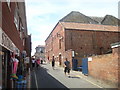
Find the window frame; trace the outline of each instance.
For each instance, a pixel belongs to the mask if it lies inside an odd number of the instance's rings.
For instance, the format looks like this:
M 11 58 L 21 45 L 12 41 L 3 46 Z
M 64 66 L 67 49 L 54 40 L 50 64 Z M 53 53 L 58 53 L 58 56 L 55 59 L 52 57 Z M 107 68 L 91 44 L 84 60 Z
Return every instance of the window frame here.
M 10 4 L 11 2 L 10 1 L 12 0 L 6 0 L 9 10 L 11 11 Z
M 19 28 L 20 20 L 18 11 L 17 6 L 16 6 L 14 14 L 14 22 L 17 30 L 19 30 Z

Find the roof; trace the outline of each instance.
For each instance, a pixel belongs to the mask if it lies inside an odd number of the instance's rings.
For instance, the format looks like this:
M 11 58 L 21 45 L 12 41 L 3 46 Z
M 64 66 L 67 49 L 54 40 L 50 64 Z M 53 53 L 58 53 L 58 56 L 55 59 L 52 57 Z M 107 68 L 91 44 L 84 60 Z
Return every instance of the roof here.
M 58 21 L 61 22 L 68 22 L 81 23 L 92 24 L 96 24 L 109 25 L 117 26 L 120 25 L 120 20 L 117 18 L 111 15 L 107 15 L 104 17 L 91 16 L 87 16 L 81 13 L 76 11 L 73 11 L 71 12 L 60 20 Z
M 72 29 L 76 30 L 74 29 L 80 30 L 84 30 L 97 31 L 106 31 L 119 32 L 118 27 L 114 26 L 104 25 L 90 24 L 77 23 L 71 22 L 60 22 L 63 26 L 65 29 Z
M 101 22 L 104 18 L 105 17 L 101 17 L 93 16 L 89 16 L 90 18 L 100 23 L 101 23 Z
M 111 15 L 106 15 L 102 21 L 101 24 L 105 25 L 109 25 L 120 26 L 120 20 L 117 18 Z
M 120 32 L 116 26 L 120 25 L 120 23 L 117 23 L 118 21 L 120 22 L 120 20 L 114 17 L 115 16 L 107 15 L 104 17 L 89 16 L 85 16 L 85 15 L 81 13 L 76 11 L 73 11 L 71 12 L 67 15 L 61 19 L 59 21 L 53 29 L 45 41 L 49 38 L 51 34 L 57 26 L 58 24 L 62 24 L 65 29 L 74 29 L 85 30 L 89 30 L 94 31 L 92 30 L 97 31 L 109 31 L 116 32 Z M 87 25 L 89 26 L 86 26 Z
M 76 11 L 72 11 L 72 12 L 68 14 L 68 15 L 64 17 L 60 20 L 58 21 L 61 22 L 70 22 L 83 23 L 88 23 L 91 24 L 89 23 L 93 24 L 97 24 L 98 22 L 94 20 L 89 17 L 84 15 L 84 14 L 81 13 Z

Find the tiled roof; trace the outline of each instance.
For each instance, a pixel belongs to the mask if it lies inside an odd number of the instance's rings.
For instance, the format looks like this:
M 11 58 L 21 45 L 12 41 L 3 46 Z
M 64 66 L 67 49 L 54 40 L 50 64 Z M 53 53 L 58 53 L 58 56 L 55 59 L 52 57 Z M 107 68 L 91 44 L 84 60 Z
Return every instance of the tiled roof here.
M 67 15 L 60 20 L 59 21 L 49 35 L 45 41 L 47 40 L 50 35 L 56 27 L 58 24 L 62 24 L 65 29 L 70 29 L 85 30 L 89 30 L 94 31 L 92 30 L 97 31 L 109 31 L 116 32 L 120 32 L 120 28 L 119 30 L 120 27 L 116 27 L 119 25 L 120 25 L 120 20 L 116 18 L 115 17 L 110 15 L 106 15 L 105 17 L 97 17 L 85 16 L 85 15 L 81 13 L 76 11 L 73 11 Z
M 59 22 L 73 22 L 80 23 L 84 23 L 97 24 L 98 22 L 94 20 L 87 16 L 85 16 L 85 15 L 81 13 L 76 11 L 73 11 L 66 16 L 62 18 Z
M 81 13 L 76 11 L 73 11 L 67 15 L 60 20 L 58 21 L 61 22 L 68 22 L 81 23 L 92 24 L 96 24 L 109 25 L 117 26 L 120 25 L 120 20 L 115 17 L 111 15 L 107 15 L 104 17 L 89 16 L 85 16 L 85 15 Z
M 105 25 L 109 25 L 120 26 L 120 20 L 115 17 L 110 15 L 106 15 L 101 23 L 101 24 Z
M 103 17 L 99 17 L 93 16 L 89 16 L 90 18 L 100 23 L 101 23 L 101 21 L 105 18 Z
M 85 24 L 81 23 L 67 22 L 61 22 L 59 23 L 63 25 L 62 26 L 66 29 L 72 29 L 76 30 L 74 29 L 81 30 L 87 30 L 94 31 L 92 30 L 97 31 L 111 31 L 118 32 L 118 27 L 114 26 L 105 25 L 93 24 Z

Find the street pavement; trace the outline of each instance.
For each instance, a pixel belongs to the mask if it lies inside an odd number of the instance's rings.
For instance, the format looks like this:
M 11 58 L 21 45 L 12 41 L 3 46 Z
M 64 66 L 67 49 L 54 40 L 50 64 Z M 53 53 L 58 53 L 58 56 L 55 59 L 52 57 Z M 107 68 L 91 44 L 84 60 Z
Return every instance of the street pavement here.
M 78 75 L 79 74 L 73 71 L 71 71 L 70 76 L 70 77 L 64 74 L 64 69 L 61 67 L 56 66 L 54 70 L 53 69 L 51 65 L 52 64 L 42 64 L 39 68 L 35 68 L 32 72 L 31 70 L 31 89 L 34 88 L 38 89 L 41 88 L 64 88 L 66 90 L 66 89 L 79 88 L 88 88 L 86 89 L 91 88 L 91 89 L 94 88 L 96 90 L 96 89 L 100 89 L 101 90 L 102 88 L 102 87 L 84 78 L 82 77 L 84 76 Z

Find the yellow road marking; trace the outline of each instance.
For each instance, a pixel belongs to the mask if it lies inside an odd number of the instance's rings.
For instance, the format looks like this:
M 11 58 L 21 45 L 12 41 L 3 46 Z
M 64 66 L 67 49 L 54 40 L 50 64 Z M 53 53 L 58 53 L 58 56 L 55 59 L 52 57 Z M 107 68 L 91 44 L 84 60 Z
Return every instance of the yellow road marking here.
M 94 83 L 93 82 L 86 79 L 79 75 L 74 75 L 77 77 L 83 78 L 85 80 L 96 86 L 100 88 L 104 88 Z
M 80 75 L 75 75 L 75 77 L 79 77 L 82 78 Z

